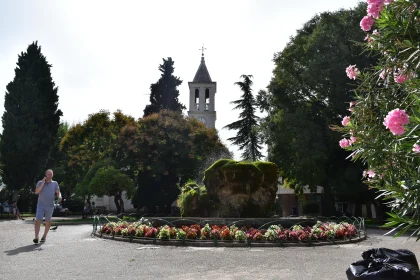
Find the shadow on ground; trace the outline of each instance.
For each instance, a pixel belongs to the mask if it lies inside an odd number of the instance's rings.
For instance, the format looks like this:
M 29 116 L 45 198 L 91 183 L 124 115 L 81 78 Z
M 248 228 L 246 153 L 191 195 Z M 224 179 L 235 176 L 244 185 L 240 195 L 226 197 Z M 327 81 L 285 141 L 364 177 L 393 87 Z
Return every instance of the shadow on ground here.
M 8 255 L 17 255 L 20 253 L 26 253 L 30 252 L 39 251 L 43 250 L 41 246 L 43 244 L 31 244 L 33 245 L 28 245 L 20 247 L 11 250 L 3 251 Z

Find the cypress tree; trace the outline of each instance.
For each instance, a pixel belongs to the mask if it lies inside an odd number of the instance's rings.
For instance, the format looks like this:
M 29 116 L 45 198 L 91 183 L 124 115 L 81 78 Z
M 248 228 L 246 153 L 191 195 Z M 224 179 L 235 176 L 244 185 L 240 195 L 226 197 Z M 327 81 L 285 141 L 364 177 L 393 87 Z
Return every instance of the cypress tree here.
M 58 90 L 51 76 L 51 66 L 41 52 L 41 48 L 36 41 L 28 46 L 27 50 L 19 55 L 14 79 L 6 86 L 5 103 L 5 109 L 2 119 L 3 131 L 0 144 L 0 160 L 4 165 L 2 178 L 7 187 L 14 192 L 14 199 L 17 199 L 17 195 L 20 190 L 33 188 L 37 176 L 41 176 L 46 168 L 49 154 L 53 147 L 59 126 L 62 113 L 58 108 Z
M 170 56 L 167 60 L 163 59 L 163 63 L 159 67 L 159 71 L 161 72 L 161 76 L 159 80 L 155 83 L 150 86 L 151 93 L 150 96 L 150 100 L 151 104 L 146 106 L 144 110 L 144 117 L 158 112 L 162 110 L 166 110 L 177 111 L 181 113 L 186 107 L 178 101 L 179 93 L 177 87 L 182 84 L 182 80 L 177 77 L 173 75 L 174 71 L 174 62 Z

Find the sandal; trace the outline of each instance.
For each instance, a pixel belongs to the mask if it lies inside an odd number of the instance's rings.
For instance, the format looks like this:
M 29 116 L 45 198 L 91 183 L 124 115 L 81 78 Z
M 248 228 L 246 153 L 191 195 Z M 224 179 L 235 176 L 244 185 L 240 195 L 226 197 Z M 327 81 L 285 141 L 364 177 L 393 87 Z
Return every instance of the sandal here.
M 33 239 L 33 241 L 36 245 L 39 241 L 39 238 L 37 237 Z
M 43 243 L 46 241 L 46 238 L 41 238 L 40 242 Z

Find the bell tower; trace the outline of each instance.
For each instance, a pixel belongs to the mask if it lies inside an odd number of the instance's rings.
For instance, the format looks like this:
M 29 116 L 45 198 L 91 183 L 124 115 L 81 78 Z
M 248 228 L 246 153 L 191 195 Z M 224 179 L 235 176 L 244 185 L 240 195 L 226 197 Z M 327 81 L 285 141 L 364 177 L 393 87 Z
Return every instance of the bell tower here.
M 215 128 L 216 115 L 215 106 L 215 102 L 216 84 L 218 83 L 212 81 L 206 66 L 204 56 L 204 45 L 201 49 L 202 53 L 201 62 L 198 69 L 192 82 L 188 82 L 190 92 L 190 96 L 188 116 L 193 117 L 205 123 L 208 128 Z

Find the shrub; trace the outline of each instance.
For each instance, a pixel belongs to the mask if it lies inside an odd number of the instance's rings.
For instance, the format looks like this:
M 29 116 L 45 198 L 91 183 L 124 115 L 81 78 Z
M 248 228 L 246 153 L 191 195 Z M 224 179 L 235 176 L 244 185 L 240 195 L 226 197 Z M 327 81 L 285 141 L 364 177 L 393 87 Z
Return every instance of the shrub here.
M 185 186 L 181 188 L 181 192 L 178 198 L 178 207 L 180 207 L 181 212 L 181 216 L 184 217 L 204 216 L 208 210 L 210 203 L 209 198 L 206 187 L 203 185 L 198 185 L 196 182 L 189 180 Z

